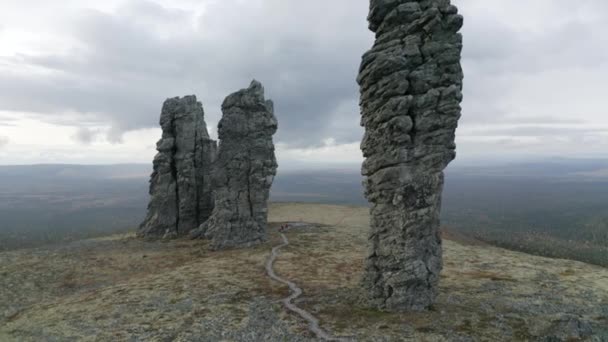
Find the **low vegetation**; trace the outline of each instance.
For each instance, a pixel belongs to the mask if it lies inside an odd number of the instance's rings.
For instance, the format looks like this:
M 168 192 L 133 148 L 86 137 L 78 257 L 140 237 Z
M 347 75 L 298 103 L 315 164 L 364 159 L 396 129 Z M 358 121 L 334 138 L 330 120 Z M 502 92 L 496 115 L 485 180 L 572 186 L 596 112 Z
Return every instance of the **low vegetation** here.
M 382 336 L 388 341 L 501 340 L 537 340 L 557 333 L 580 339 L 591 336 L 608 337 L 608 282 L 608 270 L 578 262 L 537 257 L 493 247 L 455 234 L 446 234 L 444 270 L 441 281 L 441 293 L 433 310 L 421 313 L 393 314 L 367 309 L 359 287 L 366 250 L 366 235 L 369 218 L 367 208 L 323 205 L 282 203 L 271 206 L 271 240 L 255 249 L 210 252 L 205 241 L 144 242 L 127 235 L 77 242 L 58 247 L 0 253 L 0 341 L 72 340 L 85 341 L 173 340 L 180 341 L 313 341 L 304 322 L 282 308 L 279 300 L 287 295 L 287 288 L 269 279 L 264 273 L 264 264 L 272 246 L 280 243 L 276 228 L 283 222 L 316 222 L 316 228 L 294 228 L 287 233 L 291 244 L 281 252 L 275 266 L 276 273 L 295 282 L 305 291 L 297 304 L 320 318 L 322 327 L 339 336 L 354 337 L 364 342 Z M 573 328 L 567 322 L 575 322 L 574 327 L 588 327 L 592 330 Z

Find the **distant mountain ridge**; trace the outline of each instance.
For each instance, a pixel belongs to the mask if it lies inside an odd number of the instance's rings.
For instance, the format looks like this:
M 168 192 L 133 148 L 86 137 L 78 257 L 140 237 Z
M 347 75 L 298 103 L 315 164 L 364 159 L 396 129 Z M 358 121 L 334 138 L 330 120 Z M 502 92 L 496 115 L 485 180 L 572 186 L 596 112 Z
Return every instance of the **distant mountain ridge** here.
M 575 259 L 608 266 L 608 159 L 557 159 L 498 164 L 466 164 L 457 162 L 447 170 L 443 199 L 442 225 L 481 238 L 491 243 L 542 255 Z M 40 245 L 70 239 L 78 239 L 134 230 L 143 219 L 148 199 L 148 182 L 152 164 L 119 164 L 115 165 L 52 165 L 0 166 L 0 250 Z M 279 169 L 271 193 L 271 202 L 298 202 L 369 206 L 363 195 L 360 165 L 353 164 L 320 170 L 307 169 L 295 170 Z

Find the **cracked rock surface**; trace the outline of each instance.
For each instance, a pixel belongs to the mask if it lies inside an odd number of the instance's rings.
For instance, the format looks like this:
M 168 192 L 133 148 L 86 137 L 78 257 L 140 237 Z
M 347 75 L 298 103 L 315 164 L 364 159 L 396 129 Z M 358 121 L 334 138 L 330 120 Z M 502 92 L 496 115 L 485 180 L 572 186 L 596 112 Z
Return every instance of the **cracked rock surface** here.
M 215 207 L 209 220 L 191 235 L 195 237 L 205 237 L 212 240 L 211 246 L 214 249 L 219 249 L 249 247 L 265 241 L 266 237 L 269 193 L 278 166 L 275 156 L 272 137 L 277 130 L 277 121 L 275 117 L 272 101 L 264 99 L 264 88 L 260 83 L 254 80 L 248 88 L 229 95 L 222 104 L 223 116 L 218 126 L 218 134 L 220 140 L 218 158 L 214 164 L 212 173 L 213 185 L 215 192 Z
M 211 213 L 214 205 L 210 177 L 212 163 L 216 155 L 217 145 L 215 141 L 210 139 L 207 131 L 202 104 L 193 95 L 180 98 L 172 98 L 165 101 L 161 112 L 160 123 L 162 130 L 162 137 L 157 144 L 158 154 L 154 157 L 153 168 L 150 183 L 150 199 L 147 215 L 138 232 L 138 236 L 148 238 L 171 238 L 188 235 L 191 231 L 207 220 Z
M 369 237 L 369 250 L 363 282 L 371 305 L 382 310 L 393 311 L 422 310 L 432 306 L 438 294 L 439 275 L 442 268 L 442 249 L 439 231 L 439 218 L 445 167 L 455 158 L 455 131 L 461 114 L 462 86 L 463 74 L 460 63 L 462 36 L 458 33 L 463 23 L 463 18 L 449 0 L 370 0 L 369 27 L 376 35 L 374 46 L 363 56 L 358 79 L 361 95 L 361 123 L 366 132 L 361 145 L 365 159 L 362 170 L 365 179 L 366 197 L 371 203 L 371 231 Z

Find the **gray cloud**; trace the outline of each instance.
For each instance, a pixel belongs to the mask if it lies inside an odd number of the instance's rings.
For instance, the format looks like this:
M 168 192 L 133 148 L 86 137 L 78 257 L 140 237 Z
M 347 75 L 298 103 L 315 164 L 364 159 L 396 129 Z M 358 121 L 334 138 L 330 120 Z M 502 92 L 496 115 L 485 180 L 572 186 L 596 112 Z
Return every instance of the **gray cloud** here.
M 320 1 L 291 3 L 275 0 L 249 5 L 233 0 L 213 4 L 207 15 L 196 18 L 186 11 L 165 8 L 151 2 L 131 1 L 114 15 L 90 10 L 82 13 L 73 23 L 72 38 L 79 42 L 68 55 L 21 55 L 10 60 L 12 64 L 35 66 L 55 71 L 52 76 L 42 78 L 19 74 L 0 75 L 0 100 L 3 110 L 49 113 L 78 112 L 112 124 L 114 133 L 148 127 L 156 127 L 162 100 L 171 96 L 196 93 L 204 104 L 210 122 L 219 121 L 221 102 L 226 95 L 247 85 L 252 78 L 257 78 L 265 84 L 268 97 L 274 98 L 280 125 L 278 140 L 294 146 L 318 145 L 322 139 L 332 137 L 341 142 L 351 142 L 360 139 L 362 133 L 358 125 L 358 94 L 355 78 L 361 53 L 371 45 L 371 37 L 361 19 L 365 17 L 367 8 L 365 1 L 358 0 L 362 6 L 352 6 L 352 0 L 339 0 L 319 11 Z M 169 37 L 161 37 L 152 24 L 161 22 L 176 26 L 177 33 Z M 332 122 L 344 123 L 338 130 L 331 130 L 327 125 Z M 195 20 L 198 28 L 182 25 Z
M 468 134 L 470 136 L 500 136 L 523 137 L 579 137 L 587 135 L 595 135 L 608 133 L 608 128 L 596 128 L 574 127 L 556 127 L 536 126 L 531 126 L 515 127 L 505 128 L 483 129 L 475 130 Z
M 599 69 L 608 58 L 608 40 L 600 33 L 608 30 L 608 14 L 606 1 L 590 0 L 582 2 L 573 2 L 565 0 L 538 0 L 531 4 L 524 5 L 518 2 L 508 2 L 473 0 L 456 1 L 465 17 L 463 63 L 465 71 L 464 108 L 462 126 L 486 122 L 502 123 L 513 122 L 525 123 L 532 117 L 545 120 L 534 122 L 547 124 L 559 121 L 592 121 L 603 115 L 596 108 L 590 109 L 588 105 L 596 95 L 587 89 L 605 88 L 606 84 L 590 78 L 585 73 L 606 73 L 606 69 Z M 552 111 L 553 107 L 564 103 L 564 112 Z M 584 80 L 590 83 L 576 84 Z
M 9 127 L 14 127 L 16 119 L 12 117 L 9 115 L 0 115 L 0 126 Z
M 0 136 L 0 149 L 5 147 L 9 142 L 9 139 L 6 137 Z
M 572 118 L 559 118 L 547 116 L 537 116 L 531 115 L 526 117 L 509 117 L 507 116 L 495 119 L 495 122 L 499 123 L 512 124 L 531 124 L 535 125 L 542 124 L 570 124 L 574 125 L 579 124 L 583 124 L 587 123 L 583 120 L 579 119 L 574 115 L 572 115 Z
M 87 145 L 91 144 L 96 138 L 99 134 L 99 131 L 85 127 L 81 127 L 72 138 L 77 142 Z
M 141 128 L 156 127 L 162 101 L 168 97 L 195 93 L 204 103 L 208 123 L 215 124 L 220 119 L 220 103 L 227 94 L 247 85 L 253 77 L 265 83 L 268 96 L 275 100 L 280 126 L 277 141 L 299 147 L 320 145 L 323 139 L 334 138 L 338 144 L 360 141 L 362 131 L 358 124 L 358 91 L 355 79 L 361 54 L 371 46 L 373 38 L 364 20 L 368 9 L 368 0 L 252 1 L 225 0 L 211 2 L 202 15 L 181 9 L 163 7 L 152 1 L 130 0 L 113 12 L 85 10 L 70 13 L 68 18 L 61 18 L 64 38 L 70 42 L 69 49 L 59 54 L 22 54 L 11 57 L 0 57 L 0 65 L 11 65 L 11 72 L 0 72 L 0 111 L 31 112 L 43 121 L 84 127 L 74 138 L 81 142 L 90 142 L 95 136 L 86 126 L 111 125 L 109 140 L 119 143 L 122 132 Z M 606 89 L 603 83 L 575 84 L 571 76 L 586 70 L 597 70 L 608 58 L 608 45 L 604 33 L 608 28 L 608 5 L 602 0 L 575 2 L 563 0 L 539 0 L 522 12 L 521 3 L 483 0 L 453 0 L 465 16 L 464 37 L 465 98 L 462 128 L 481 123 L 505 124 L 533 124 L 526 134 L 545 135 L 544 124 L 570 124 L 592 122 L 599 114 L 588 102 L 595 95 L 586 89 Z M 522 136 L 522 131 L 505 129 L 483 133 Z M 523 96 L 532 79 L 539 94 Z M 526 25 L 514 25 L 514 17 Z M 12 70 L 44 70 L 29 73 Z M 556 91 L 566 89 L 569 97 Z M 585 134 L 571 129 L 570 134 Z

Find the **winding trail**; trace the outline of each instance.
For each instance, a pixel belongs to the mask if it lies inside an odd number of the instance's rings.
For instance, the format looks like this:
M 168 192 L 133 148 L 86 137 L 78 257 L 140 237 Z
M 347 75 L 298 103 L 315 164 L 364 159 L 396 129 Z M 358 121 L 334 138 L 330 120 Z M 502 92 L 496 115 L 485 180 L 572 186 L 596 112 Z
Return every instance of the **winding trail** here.
M 269 277 L 276 281 L 286 285 L 290 288 L 291 295 L 288 297 L 282 300 L 283 304 L 291 311 L 296 313 L 303 318 L 309 323 L 309 329 L 320 339 L 328 341 L 351 341 L 350 339 L 338 338 L 331 335 L 319 326 L 319 320 L 306 310 L 300 308 L 293 303 L 293 300 L 299 297 L 304 292 L 296 284 L 288 280 L 282 278 L 276 275 L 273 268 L 274 263 L 278 255 L 278 251 L 289 244 L 289 239 L 282 233 L 280 233 L 283 243 L 274 247 L 271 252 L 271 254 L 266 264 L 266 271 Z

